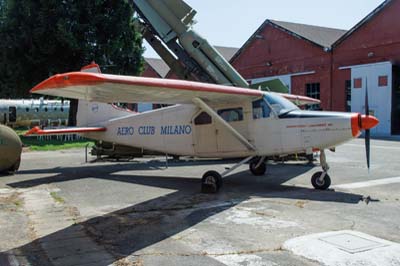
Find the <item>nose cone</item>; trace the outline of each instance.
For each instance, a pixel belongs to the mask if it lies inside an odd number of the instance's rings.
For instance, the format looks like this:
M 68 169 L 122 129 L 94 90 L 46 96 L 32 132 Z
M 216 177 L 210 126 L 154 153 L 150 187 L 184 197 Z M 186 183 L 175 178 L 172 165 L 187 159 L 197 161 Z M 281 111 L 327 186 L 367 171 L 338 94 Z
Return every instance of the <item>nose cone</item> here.
M 361 130 L 367 130 L 372 128 L 376 126 L 379 122 L 379 121 L 376 117 L 368 115 L 363 115 L 356 113 L 352 115 L 351 121 L 351 125 L 353 137 L 357 137 L 361 134 Z
M 376 117 L 368 115 L 362 115 L 361 118 L 361 128 L 365 130 L 373 128 L 377 125 L 378 125 L 379 121 Z

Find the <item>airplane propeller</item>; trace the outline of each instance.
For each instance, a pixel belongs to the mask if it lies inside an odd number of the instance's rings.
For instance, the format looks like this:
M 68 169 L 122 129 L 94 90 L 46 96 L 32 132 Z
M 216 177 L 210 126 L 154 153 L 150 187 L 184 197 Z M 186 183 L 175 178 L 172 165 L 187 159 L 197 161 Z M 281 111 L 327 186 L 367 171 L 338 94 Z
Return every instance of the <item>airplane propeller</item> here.
M 379 120 L 375 117 L 371 115 L 370 114 L 369 105 L 368 88 L 366 85 L 365 100 L 365 114 L 362 115 L 360 114 L 357 115 L 358 119 L 358 123 L 356 123 L 356 119 L 354 125 L 355 132 L 360 132 L 361 130 L 365 130 L 365 143 L 366 155 L 368 171 L 370 168 L 370 129 L 375 127 L 379 122 Z
M 370 168 L 370 130 L 368 127 L 365 131 L 365 141 L 366 155 L 368 171 Z M 366 121 L 368 121 L 369 115 L 369 109 L 368 92 L 368 88 L 366 83 L 365 103 L 365 111 Z

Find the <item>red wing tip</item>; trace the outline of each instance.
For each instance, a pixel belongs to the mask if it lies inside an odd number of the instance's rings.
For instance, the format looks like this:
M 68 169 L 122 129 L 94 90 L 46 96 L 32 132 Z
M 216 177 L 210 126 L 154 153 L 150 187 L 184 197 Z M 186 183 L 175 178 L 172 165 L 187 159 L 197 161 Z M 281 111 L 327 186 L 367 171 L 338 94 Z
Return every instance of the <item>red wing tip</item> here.
M 39 133 L 41 129 L 37 126 L 35 127 L 34 127 L 25 133 L 24 136 L 34 135 L 35 134 Z
M 101 73 L 79 72 L 68 72 L 70 73 L 57 74 L 52 76 L 38 84 L 30 90 L 30 93 L 39 93 L 40 90 L 61 88 L 73 85 L 88 85 L 104 81 L 104 77 Z

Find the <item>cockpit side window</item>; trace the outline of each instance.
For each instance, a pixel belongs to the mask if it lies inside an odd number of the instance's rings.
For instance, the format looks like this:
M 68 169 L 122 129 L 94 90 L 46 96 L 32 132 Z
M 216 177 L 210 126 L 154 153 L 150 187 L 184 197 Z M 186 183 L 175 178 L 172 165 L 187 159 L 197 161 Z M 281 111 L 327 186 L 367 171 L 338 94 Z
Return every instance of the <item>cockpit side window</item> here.
M 267 118 L 270 116 L 271 110 L 267 103 L 266 103 L 264 99 L 260 99 L 256 101 L 255 100 L 252 104 L 253 114 L 253 119 L 256 119 Z
M 226 109 L 218 110 L 217 112 L 219 116 L 223 118 L 226 122 L 230 122 L 241 121 L 243 120 L 243 109 L 241 108 L 228 108 L 230 109 Z
M 197 125 L 205 125 L 210 124 L 212 123 L 212 119 L 210 115 L 209 115 L 205 112 L 203 112 L 199 114 L 194 120 L 194 124 Z

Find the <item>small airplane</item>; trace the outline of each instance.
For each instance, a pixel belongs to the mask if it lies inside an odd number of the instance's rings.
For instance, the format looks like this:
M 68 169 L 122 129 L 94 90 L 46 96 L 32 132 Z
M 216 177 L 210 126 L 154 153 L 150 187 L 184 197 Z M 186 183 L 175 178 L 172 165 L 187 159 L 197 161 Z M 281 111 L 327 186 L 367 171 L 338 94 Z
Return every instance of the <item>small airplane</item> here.
M 203 176 L 201 182 L 202 192 L 215 193 L 222 187 L 223 178 L 240 166 L 248 162 L 252 175 L 263 175 L 266 171 L 266 160 L 267 156 L 301 153 L 311 154 L 315 151 L 320 151 L 320 160 L 323 171 L 315 173 L 310 180 L 315 189 L 324 190 L 330 188 L 331 180 L 328 174 L 329 167 L 326 160 L 325 150 L 330 149 L 359 136 L 362 130 L 366 130 L 367 163 L 369 169 L 369 130 L 380 122 L 373 116 L 356 113 L 309 111 L 300 110 L 297 105 L 319 103 L 319 100 L 301 96 L 195 82 L 102 74 L 97 71 L 98 65 L 84 67 L 84 72 L 76 72 L 54 75 L 33 88 L 30 92 L 52 96 L 79 99 L 77 118 L 77 127 L 73 128 L 43 130 L 38 127 L 32 129 L 26 134 L 56 134 L 79 133 L 89 138 L 156 151 L 172 155 L 190 156 L 212 158 L 246 158 L 221 174 L 215 171 L 207 171 Z M 175 105 L 142 113 L 129 113 L 112 109 L 112 102 L 151 102 Z
M 42 99 L 30 99 L 10 100 L 0 99 L 0 123 L 14 128 L 19 127 L 28 127 L 30 128 L 34 126 L 58 126 L 67 125 L 70 105 L 69 101 L 53 100 L 46 100 Z
M 11 174 L 18 170 L 20 165 L 22 148 L 22 143 L 18 135 L 10 128 L 4 125 L 0 125 L 0 173 Z

